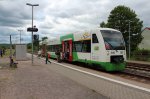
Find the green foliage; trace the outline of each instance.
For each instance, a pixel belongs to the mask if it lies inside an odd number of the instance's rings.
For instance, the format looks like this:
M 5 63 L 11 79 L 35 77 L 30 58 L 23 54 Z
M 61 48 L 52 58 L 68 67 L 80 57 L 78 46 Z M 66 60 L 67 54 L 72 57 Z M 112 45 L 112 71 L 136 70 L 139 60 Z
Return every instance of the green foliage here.
M 105 22 L 103 21 L 104 22 L 100 23 L 100 27 L 105 28 L 103 27 L 107 27 Z
M 5 57 L 9 57 L 10 55 L 10 49 L 6 49 L 5 52 L 4 58 Z M 12 55 L 15 51 L 15 49 L 12 49 Z
M 29 43 L 27 45 L 27 49 L 31 49 L 32 45 L 33 44 Z
M 6 47 L 4 46 L 0 47 L 3 49 L 6 49 Z
M 15 49 L 15 44 L 12 44 L 12 49 Z
M 34 51 L 38 51 L 39 49 L 39 41 L 34 41 Z
M 146 61 L 148 61 L 150 58 L 150 50 L 146 50 L 142 49 L 144 50 L 138 50 L 134 51 L 132 56 L 137 60 Z
M 135 51 L 133 50 L 137 49 L 139 43 L 141 42 L 142 38 L 141 33 L 143 25 L 143 21 L 140 21 L 140 20 L 135 13 L 136 12 L 132 10 L 128 7 L 126 7 L 121 5 L 116 7 L 110 12 L 110 14 L 108 18 L 108 23 L 104 24 L 103 22 L 101 23 L 103 27 L 104 26 L 109 28 L 113 28 L 118 30 L 122 32 L 123 34 L 123 36 L 125 40 L 127 49 L 128 49 L 129 37 L 129 22 L 130 24 L 130 30 L 131 44 L 130 42 L 131 47 L 131 51 Z
M 34 41 L 33 44 L 34 42 L 34 46 L 39 46 L 39 41 Z
M 48 37 L 43 37 L 42 40 L 43 41 L 46 39 L 48 39 Z
M 9 49 L 10 48 L 10 44 L 0 44 L 0 48 L 5 49 Z

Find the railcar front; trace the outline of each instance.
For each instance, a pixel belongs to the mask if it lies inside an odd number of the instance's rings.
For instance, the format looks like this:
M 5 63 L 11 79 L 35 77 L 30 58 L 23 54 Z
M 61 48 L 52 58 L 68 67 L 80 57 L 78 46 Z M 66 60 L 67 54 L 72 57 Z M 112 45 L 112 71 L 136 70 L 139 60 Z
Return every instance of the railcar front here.
M 125 69 L 126 61 L 126 56 L 125 43 L 121 32 L 113 29 L 104 29 L 100 30 L 101 35 L 103 39 L 105 50 L 105 64 L 102 65 L 105 65 L 105 70 L 108 71 L 121 71 Z

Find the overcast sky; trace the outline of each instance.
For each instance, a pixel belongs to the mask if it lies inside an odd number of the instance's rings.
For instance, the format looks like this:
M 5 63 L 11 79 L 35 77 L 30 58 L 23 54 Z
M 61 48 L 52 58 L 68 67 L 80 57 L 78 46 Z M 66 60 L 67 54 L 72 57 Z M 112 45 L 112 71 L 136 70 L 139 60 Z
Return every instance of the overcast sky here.
M 39 5 L 38 7 L 34 7 L 34 24 L 39 30 L 36 34 L 40 34 L 40 38 L 46 36 L 50 37 L 48 38 L 53 38 L 64 34 L 67 33 L 94 28 L 99 27 L 99 24 L 103 21 L 107 21 L 110 11 L 115 7 L 119 5 L 124 5 L 134 10 L 138 16 L 144 23 L 143 22 L 144 27 L 149 27 L 150 25 L 149 17 L 150 13 L 150 5 L 149 0 L 0 0 L 0 44 L 3 43 L 9 43 L 9 36 L 11 33 L 13 43 L 19 43 L 20 38 L 18 29 L 22 29 L 23 30 L 22 35 L 22 39 L 24 43 L 31 42 L 31 33 L 26 31 L 26 27 L 31 27 L 31 7 L 26 5 L 26 3 L 40 4 Z

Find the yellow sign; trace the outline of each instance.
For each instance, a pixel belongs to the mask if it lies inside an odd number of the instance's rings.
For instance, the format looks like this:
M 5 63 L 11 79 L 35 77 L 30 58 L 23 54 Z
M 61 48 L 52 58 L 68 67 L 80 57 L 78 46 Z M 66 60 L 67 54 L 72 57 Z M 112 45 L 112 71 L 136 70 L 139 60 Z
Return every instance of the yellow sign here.
M 85 32 L 81 38 L 81 40 L 85 40 L 90 39 L 90 33 L 86 32 Z

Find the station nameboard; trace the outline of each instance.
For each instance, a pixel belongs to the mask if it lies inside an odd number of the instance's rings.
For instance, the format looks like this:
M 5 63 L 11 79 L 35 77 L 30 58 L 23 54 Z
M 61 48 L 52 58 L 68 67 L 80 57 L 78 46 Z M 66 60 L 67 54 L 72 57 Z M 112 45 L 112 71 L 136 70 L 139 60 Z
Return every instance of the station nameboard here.
M 27 31 L 30 32 L 37 32 L 38 30 L 39 29 L 34 27 L 34 28 L 29 27 L 28 29 L 27 27 Z

